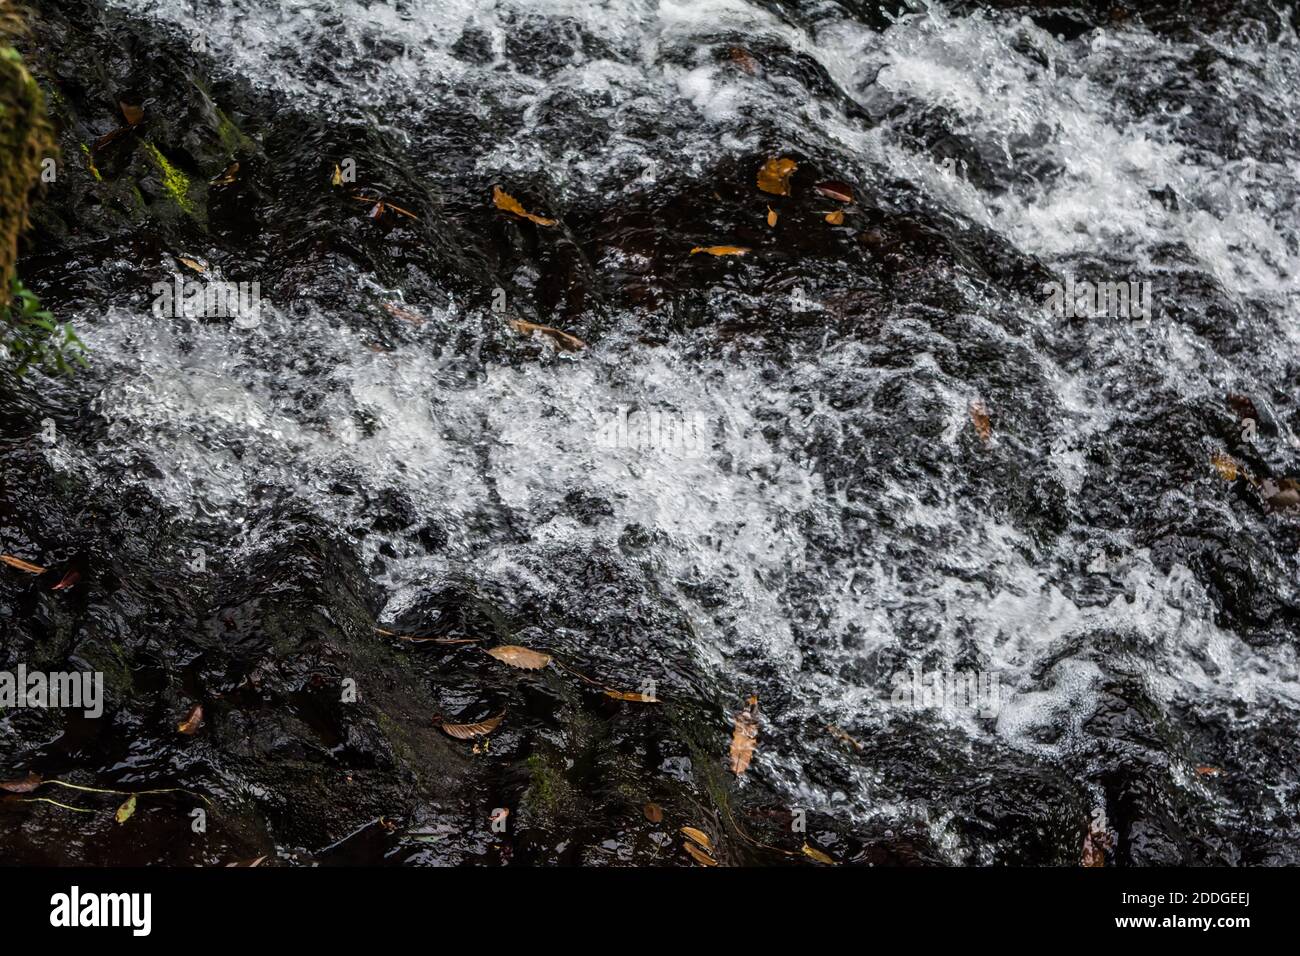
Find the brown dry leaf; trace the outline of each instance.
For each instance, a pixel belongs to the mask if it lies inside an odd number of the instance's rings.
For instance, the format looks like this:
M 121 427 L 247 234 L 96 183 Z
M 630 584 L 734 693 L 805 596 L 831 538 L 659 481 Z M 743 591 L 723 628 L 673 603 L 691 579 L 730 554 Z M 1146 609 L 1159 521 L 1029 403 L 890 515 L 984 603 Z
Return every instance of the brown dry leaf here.
M 988 413 L 982 400 L 977 398 L 971 401 L 969 408 L 970 417 L 979 438 L 986 443 L 991 439 L 992 429 Z
M 1235 481 L 1238 476 L 1239 469 L 1238 462 L 1225 452 L 1220 451 L 1214 453 L 1211 457 L 1211 463 L 1216 469 L 1221 477 L 1227 481 Z
M 1226 397 L 1226 403 L 1240 419 L 1254 419 L 1258 421 L 1260 416 L 1252 400 L 1247 396 L 1235 393 L 1229 393 Z
M 510 645 L 501 645 L 485 649 L 488 654 L 498 660 L 510 666 L 523 669 L 534 670 L 546 667 L 552 660 L 551 655 L 520 646 Z
M 238 173 L 240 169 L 240 163 L 236 161 L 231 163 L 224 169 L 222 173 L 210 181 L 210 186 L 223 186 L 230 185 L 236 182 Z
M 5 782 L 0 782 L 0 791 L 12 793 L 29 793 L 40 787 L 43 782 L 43 777 L 30 771 L 24 779 Z
M 179 261 L 185 266 L 198 273 L 202 274 L 207 272 L 207 267 L 196 260 L 184 257 L 178 257 Z
M 1223 771 L 1219 768 L 1208 766 L 1199 766 L 1195 768 L 1195 773 L 1200 776 L 1215 777 L 1220 776 Z
M 478 736 L 485 736 L 489 734 L 499 726 L 504 717 L 504 711 L 499 715 L 478 723 L 462 724 L 441 723 L 441 728 L 450 736 L 457 739 L 468 740 Z
M 68 571 L 62 579 L 50 589 L 54 591 L 66 590 L 71 588 L 80 580 L 80 573 L 74 569 Z
M 816 185 L 816 190 L 823 196 L 845 203 L 850 203 L 854 201 L 851 187 L 844 183 L 836 181 L 829 181 Z
M 656 824 L 662 822 L 664 814 L 661 808 L 656 803 L 646 803 L 643 808 L 643 812 L 647 820 Z
M 546 218 L 527 212 L 517 200 L 498 186 L 494 186 L 493 196 L 494 204 L 498 208 L 519 216 L 542 226 L 556 226 L 557 220 Z
M 843 225 L 845 218 L 845 214 L 843 210 L 835 210 L 825 215 L 825 221 L 832 225 Z
M 864 745 L 835 724 L 827 724 L 826 729 L 834 736 L 840 740 L 850 744 L 859 752 L 864 751 Z
M 383 307 L 392 317 L 418 325 L 423 324 L 424 320 L 421 316 L 405 308 L 394 303 L 384 302 Z
M 688 842 L 684 842 L 683 847 L 691 857 L 703 866 L 710 867 L 717 866 L 717 862 L 711 855 L 692 843 Z
M 768 206 L 767 219 L 767 223 L 769 227 L 775 227 L 777 223 L 779 216 L 778 212 L 769 207 Z
M 187 735 L 192 735 L 196 734 L 203 720 L 203 708 L 201 704 L 195 704 L 183 722 L 177 725 L 177 729 L 179 733 Z
M 716 245 L 718 246 L 700 247 L 692 247 L 691 254 L 705 253 L 716 257 L 727 256 L 739 256 L 747 254 L 751 250 L 746 247 L 742 247 L 726 245 Z
M 30 563 L 9 555 L 0 555 L 0 562 L 20 570 L 33 574 L 45 574 L 46 568 Z
M 137 801 L 137 794 L 131 794 L 128 798 L 117 810 L 115 815 L 115 819 L 118 824 L 123 824 L 132 817 L 136 809 Z
M 736 714 L 729 756 L 731 770 L 738 776 L 744 773 L 752 761 L 757 744 L 758 732 L 758 695 L 751 695 L 746 702 L 745 709 Z
M 586 347 L 586 343 L 578 337 L 554 328 L 518 319 L 511 319 L 508 324 L 517 331 L 526 335 L 536 332 L 549 338 L 560 348 L 566 351 L 577 351 Z
M 797 162 L 787 158 L 769 159 L 760 170 L 757 176 L 757 184 L 759 189 L 770 194 L 786 196 L 790 195 L 790 179 L 797 168 Z
M 138 106 L 128 104 L 122 100 L 119 104 L 122 114 L 128 126 L 135 126 L 142 122 L 144 117 L 144 112 L 142 108 Z
M 817 862 L 827 865 L 838 865 L 836 861 L 823 852 L 809 845 L 805 842 L 802 848 L 802 853 Z
M 605 695 L 618 700 L 643 703 L 658 703 L 658 699 L 655 697 L 638 693 L 617 691 L 606 687 L 604 690 Z
M 686 836 L 692 841 L 706 850 L 711 850 L 711 842 L 708 836 L 702 831 L 693 827 L 685 826 L 680 828 L 680 832 Z
M 758 71 L 758 64 L 752 55 L 747 51 L 740 47 L 732 47 L 728 52 L 730 61 L 749 75 L 756 75 Z

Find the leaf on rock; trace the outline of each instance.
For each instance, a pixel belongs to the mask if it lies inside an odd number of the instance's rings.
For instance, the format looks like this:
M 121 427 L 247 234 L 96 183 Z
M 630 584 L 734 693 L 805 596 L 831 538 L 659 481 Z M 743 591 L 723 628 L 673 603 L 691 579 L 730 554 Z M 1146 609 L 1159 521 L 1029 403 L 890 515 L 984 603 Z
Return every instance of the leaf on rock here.
M 562 350 L 573 352 L 578 351 L 586 347 L 586 343 L 578 337 L 554 328 L 518 319 L 511 319 L 508 324 L 517 331 L 526 335 L 536 332 L 550 339 Z
M 970 417 L 977 434 L 982 442 L 986 443 L 991 439 L 992 431 L 989 415 L 982 400 L 977 398 L 970 402 L 969 411 Z
M 128 126 L 135 126 L 140 124 L 143 120 L 144 116 L 144 112 L 141 107 L 121 101 L 119 103 L 122 114 Z
M 503 720 L 505 714 L 504 710 L 501 714 L 478 723 L 462 724 L 442 723 L 441 728 L 450 736 L 457 739 L 468 740 L 481 736 L 486 736 L 496 729 Z
M 658 697 L 631 692 L 624 692 L 606 688 L 604 690 L 605 695 L 618 700 L 643 703 L 658 703 Z
M 692 858 L 698 863 L 703 866 L 710 867 L 717 866 L 717 862 L 711 855 L 694 844 L 689 842 L 684 842 L 683 847 Z
M 832 225 L 843 225 L 845 218 L 845 214 L 843 210 L 833 210 L 825 215 L 825 221 Z
M 741 256 L 746 254 L 751 250 L 746 247 L 742 247 L 726 245 L 717 245 L 705 247 L 698 246 L 692 248 L 691 254 L 705 253 L 716 257 L 729 256 Z
M 115 819 L 118 824 L 123 824 L 132 817 L 135 812 L 137 804 L 137 794 L 131 794 L 128 798 L 117 810 L 115 815 Z
M 237 161 L 231 163 L 224 169 L 222 173 L 210 181 L 210 185 L 216 187 L 231 185 L 235 183 L 240 169 L 240 163 Z
M 1227 481 L 1235 481 L 1238 476 L 1239 470 L 1238 464 L 1234 458 L 1224 452 L 1220 451 L 1214 453 L 1211 457 L 1211 463 L 1217 470 L 1221 478 Z
M 496 207 L 526 219 L 542 226 L 556 226 L 557 220 L 547 218 L 527 212 L 517 200 L 498 186 L 494 186 L 493 197 Z
M 684 826 L 679 829 L 688 839 L 706 850 L 711 850 L 711 842 L 708 836 L 702 831 L 696 828 L 687 826 Z
M 80 573 L 74 569 L 68 571 L 60 581 L 50 589 L 56 591 L 71 589 L 80 579 Z
M 777 223 L 779 216 L 778 212 L 769 207 L 768 206 L 767 217 L 767 223 L 769 227 L 775 227 Z
M 9 555 L 0 555 L 0 562 L 1 562 L 22 571 L 33 574 L 45 574 L 46 568 L 30 563 Z
M 790 179 L 797 168 L 797 163 L 789 158 L 768 159 L 758 172 L 757 183 L 759 189 L 770 194 L 786 196 L 790 195 Z
M 859 752 L 864 751 L 864 745 L 835 724 L 827 724 L 826 729 L 834 736 L 838 739 L 851 745 Z
M 661 808 L 656 803 L 646 803 L 643 808 L 644 817 L 649 821 L 656 824 L 662 822 L 664 816 Z
M 829 181 L 818 184 L 815 189 L 822 195 L 843 203 L 852 203 L 854 199 L 851 187 L 842 182 L 834 181 Z
M 11 793 L 29 793 L 39 788 L 43 782 L 43 777 L 30 771 L 27 776 L 19 780 L 0 782 L 0 790 Z
M 184 265 L 197 273 L 203 274 L 207 272 L 207 267 L 196 260 L 184 257 L 178 257 L 179 261 Z
M 728 52 L 729 59 L 735 65 L 746 73 L 752 76 L 758 74 L 758 64 L 752 55 L 746 49 L 739 47 L 732 47 Z
M 745 709 L 736 714 L 729 756 L 730 769 L 738 776 L 744 773 L 750 765 L 756 749 L 758 736 L 758 695 L 751 695 L 747 701 Z
M 336 187 L 342 186 L 344 183 L 343 175 L 340 166 L 336 162 L 334 169 L 333 175 L 331 180 L 331 184 Z
M 502 645 L 484 649 L 490 656 L 510 666 L 523 669 L 534 670 L 546 667 L 552 660 L 551 655 L 520 646 L 510 645 Z
M 805 842 L 802 848 L 803 854 L 819 863 L 827 865 L 838 865 L 835 860 L 823 852 L 811 846 Z
M 179 733 L 187 735 L 195 735 L 202 723 L 203 717 L 203 708 L 201 704 L 196 704 L 190 711 L 184 721 L 177 725 L 177 729 Z

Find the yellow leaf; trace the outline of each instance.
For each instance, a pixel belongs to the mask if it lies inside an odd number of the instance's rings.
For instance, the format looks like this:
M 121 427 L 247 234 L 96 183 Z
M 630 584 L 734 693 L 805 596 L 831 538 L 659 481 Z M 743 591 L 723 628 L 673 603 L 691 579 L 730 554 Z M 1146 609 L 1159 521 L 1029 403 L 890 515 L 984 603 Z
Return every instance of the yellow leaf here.
M 1216 469 L 1222 478 L 1227 481 L 1235 481 L 1238 475 L 1238 463 L 1230 456 L 1223 452 L 1215 452 L 1211 458 L 1211 463 Z
M 137 797 L 135 794 L 131 794 L 127 800 L 118 808 L 115 815 L 115 819 L 118 824 L 123 824 L 133 815 L 136 809 Z
M 758 696 L 752 695 L 746 703 L 746 708 L 736 715 L 730 749 L 730 769 L 738 776 L 746 771 L 752 760 L 757 745 L 758 729 Z
M 340 166 L 336 162 L 331 182 L 334 187 L 342 186 L 344 182 Z
M 835 210 L 825 215 L 825 221 L 832 225 L 843 225 L 845 218 L 844 210 Z
M 518 319 L 511 319 L 508 324 L 517 331 L 526 335 L 536 332 L 549 338 L 560 348 L 566 351 L 577 351 L 586 347 L 586 343 L 578 337 L 554 328 Z
M 206 273 L 207 270 L 205 266 L 197 261 L 186 257 L 178 257 L 181 263 L 197 273 Z
M 988 413 L 982 400 L 977 398 L 971 401 L 969 407 L 969 414 L 977 434 L 981 440 L 986 443 L 991 439 L 992 429 Z
M 680 827 L 680 831 L 692 841 L 706 850 L 711 850 L 711 842 L 708 836 L 701 830 L 688 826 Z
M 778 220 L 778 212 L 768 207 L 767 220 L 768 227 L 775 227 Z
M 760 170 L 757 177 L 757 184 L 759 189 L 767 193 L 786 196 L 790 195 L 790 178 L 797 168 L 797 162 L 787 158 L 769 159 Z
M 532 670 L 541 669 L 548 665 L 552 659 L 551 655 L 520 646 L 510 645 L 501 645 L 485 649 L 488 654 L 496 659 L 513 667 Z
M 823 852 L 812 847 L 805 842 L 802 848 L 802 853 L 817 862 L 828 865 L 838 865 L 836 861 Z
M 703 866 L 710 867 L 717 866 L 716 860 L 709 854 L 692 843 L 687 842 L 682 845 L 690 856 Z
M 724 245 L 701 247 L 693 247 L 690 254 L 706 253 L 713 256 L 740 256 L 748 253 L 750 248 Z
M 495 185 L 493 196 L 496 207 L 529 220 L 541 226 L 554 226 L 558 220 L 546 218 L 527 212 L 516 199 Z
M 477 736 L 484 736 L 491 733 L 503 721 L 504 711 L 499 715 L 478 723 L 460 724 L 442 723 L 441 728 L 450 736 L 457 739 L 467 740 Z
M 0 555 L 0 562 L 20 570 L 33 574 L 45 574 L 46 568 L 33 564 L 8 555 Z

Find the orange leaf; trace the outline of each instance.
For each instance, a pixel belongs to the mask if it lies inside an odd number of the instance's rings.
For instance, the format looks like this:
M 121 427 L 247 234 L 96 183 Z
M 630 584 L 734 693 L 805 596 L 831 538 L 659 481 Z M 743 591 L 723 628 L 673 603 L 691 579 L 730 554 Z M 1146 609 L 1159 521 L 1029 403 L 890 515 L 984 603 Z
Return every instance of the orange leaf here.
M 0 555 L 0 562 L 20 570 L 33 574 L 45 574 L 46 568 L 33 564 L 8 555 Z
M 636 693 L 619 691 L 606 688 L 604 691 L 605 695 L 618 700 L 633 702 L 648 703 L 658 703 L 657 697 Z
M 716 860 L 709 854 L 692 843 L 684 842 L 683 846 L 687 853 L 701 865 L 708 867 L 718 866 Z
M 496 207 L 529 220 L 541 226 L 552 226 L 556 225 L 557 220 L 546 218 L 527 212 L 517 200 L 498 186 L 494 186 L 493 198 Z
M 844 210 L 835 210 L 825 215 L 825 221 L 830 224 L 835 225 L 843 225 L 845 218 Z
M 711 842 L 708 836 L 702 831 L 696 828 L 685 826 L 680 828 L 680 831 L 692 841 L 706 850 L 711 850 Z
M 747 254 L 751 249 L 743 247 L 724 245 L 701 247 L 693 247 L 690 254 L 706 253 L 710 255 L 719 257 L 724 256 L 739 256 Z
M 1213 454 L 1211 458 L 1211 463 L 1216 469 L 1221 477 L 1227 481 L 1235 481 L 1238 475 L 1238 463 L 1230 456 L 1225 453 L 1220 451 Z
M 852 189 L 847 184 L 836 181 L 829 181 L 817 185 L 815 190 L 824 196 L 845 203 L 853 203 Z
M 982 400 L 977 398 L 970 402 L 969 411 L 970 417 L 979 438 L 986 443 L 991 439 L 992 431 L 989 416 Z
M 797 162 L 787 158 L 769 159 L 760 170 L 757 177 L 757 184 L 759 189 L 770 194 L 786 196 L 790 195 L 790 178 L 797 168 Z
M 533 670 L 544 668 L 552 661 L 551 655 L 520 646 L 510 645 L 501 645 L 485 649 L 488 654 L 496 659 L 513 667 L 524 669 Z
M 753 695 L 746 701 L 746 708 L 736 715 L 730 749 L 730 769 L 738 776 L 744 773 L 752 761 L 757 744 L 758 732 L 758 697 Z
M 779 213 L 768 206 L 767 221 L 768 227 L 773 227 L 777 224 Z
M 441 728 L 450 736 L 457 739 L 468 740 L 478 736 L 484 736 L 489 734 L 499 726 L 504 717 L 504 711 L 499 715 L 482 722 L 467 724 L 460 724 L 442 723 Z
M 190 735 L 196 734 L 203 720 L 203 708 L 201 704 L 196 704 L 191 710 L 184 721 L 178 725 L 177 729 L 181 734 Z
M 643 808 L 643 812 L 646 818 L 651 822 L 656 824 L 662 822 L 663 818 L 663 811 L 656 803 L 646 803 Z
M 536 332 L 549 338 L 560 348 L 566 351 L 577 351 L 586 347 L 586 343 L 578 337 L 554 328 L 518 319 L 511 319 L 508 324 L 517 331 L 525 335 Z

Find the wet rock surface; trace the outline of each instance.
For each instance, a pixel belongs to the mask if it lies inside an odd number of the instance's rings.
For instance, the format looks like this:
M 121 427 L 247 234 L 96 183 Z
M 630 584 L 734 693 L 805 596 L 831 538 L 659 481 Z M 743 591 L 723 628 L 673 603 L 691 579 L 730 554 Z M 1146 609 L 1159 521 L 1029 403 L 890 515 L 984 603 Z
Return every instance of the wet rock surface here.
M 19 271 L 49 308 L 87 328 L 95 365 L 73 381 L 0 381 L 0 550 L 47 565 L 45 575 L 0 574 L 3 668 L 92 669 L 106 675 L 103 718 L 29 709 L 0 712 L 0 778 L 33 772 L 94 788 L 153 791 L 128 824 L 114 823 L 112 795 L 60 793 L 97 813 L 7 799 L 0 807 L 0 850 L 8 862 L 221 864 L 268 855 L 278 863 L 690 865 L 677 828 L 704 829 L 722 865 L 812 863 L 805 844 L 845 864 L 1076 864 L 1100 809 L 1113 865 L 1297 863 L 1296 518 L 1261 499 L 1259 481 L 1296 474 L 1293 346 L 1276 325 L 1295 317 L 1294 230 L 1263 250 L 1273 278 L 1253 284 L 1209 263 L 1189 217 L 1160 236 L 1078 220 L 1086 253 L 1045 232 L 1017 203 L 1060 211 L 1051 185 L 1078 177 L 1066 107 L 1000 139 L 974 119 L 990 110 L 895 79 L 946 42 L 1010 61 L 1029 101 L 1056 82 L 1103 95 L 1135 128 L 1168 110 L 1159 147 L 1231 161 L 1297 162 L 1294 123 L 1263 133 L 1268 62 L 1203 35 L 1237 29 L 1295 63 L 1295 33 L 1275 16 L 1161 3 L 1141 12 L 1104 4 L 1015 5 L 925 26 L 883 18 L 874 4 L 757 4 L 764 15 L 815 40 L 860 27 L 883 39 L 859 74 L 775 28 L 666 32 L 655 59 L 710 117 L 701 75 L 761 91 L 706 136 L 708 122 L 614 92 L 565 81 L 574 64 L 638 65 L 639 45 L 577 18 L 512 12 L 444 38 L 454 62 L 504 76 L 496 86 L 459 73 L 432 90 L 323 103 L 271 85 L 127 3 L 48 0 L 26 51 L 60 133 L 60 176 L 38 207 Z M 743 441 L 718 436 L 706 465 L 673 480 L 646 459 L 569 463 L 563 406 L 651 397 L 681 387 L 680 407 L 730 389 L 744 395 Z M 411 52 L 398 26 L 420 18 L 399 2 L 388 36 L 322 20 L 282 70 L 305 88 L 405 73 Z M 274 310 L 252 334 L 150 313 L 153 284 L 197 275 L 180 256 L 230 280 L 255 279 Z M 1066 274 L 1155 275 L 1162 291 L 1148 327 L 1043 316 L 1041 286 Z M 896 676 L 915 668 L 1001 674 L 1002 714 L 958 718 L 887 706 Z M 1121 72 L 1087 65 L 1093 33 L 1169 37 L 1168 73 L 1187 82 L 1149 89 L 1134 52 Z M 1182 201 L 1220 224 L 1243 212 L 1216 208 L 1218 180 L 1158 184 L 1134 173 L 1152 210 Z M 733 718 L 751 692 L 762 702 L 758 759 L 742 778 L 725 765 Z M 575 357 L 509 328 L 506 316 L 563 329 L 591 346 Z M 755 172 L 776 154 L 798 162 L 789 197 L 756 191 Z M 511 669 L 482 652 L 495 644 L 527 645 L 555 655 L 545 670 Z M 559 223 L 546 229 L 490 208 L 495 184 Z M 587 180 L 535 161 L 537 129 L 554 156 L 601 157 Z M 657 165 L 638 187 L 643 156 L 603 153 L 614 116 Z M 420 378 L 438 382 L 430 427 L 401 421 Z M 827 224 L 826 180 L 853 190 L 845 225 Z M 485 742 L 452 739 L 441 726 L 505 718 Z M 1248 396 L 1259 437 L 1245 440 L 1227 394 Z M 1211 96 L 1226 58 L 1246 98 Z M 658 704 L 618 701 L 604 691 L 638 692 L 651 679 Z M 973 399 L 990 410 L 992 441 L 970 426 Z M 752 250 L 740 258 L 690 253 L 723 241 Z M 704 495 L 704 511 L 675 517 L 673 497 Z M 1243 467 L 1230 483 L 1209 463 L 1219 450 Z M 343 157 L 363 172 L 355 185 L 331 182 Z M 198 734 L 176 731 L 195 703 L 205 712 Z M 144 109 L 140 125 L 124 128 L 123 102 Z

